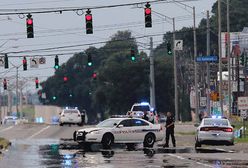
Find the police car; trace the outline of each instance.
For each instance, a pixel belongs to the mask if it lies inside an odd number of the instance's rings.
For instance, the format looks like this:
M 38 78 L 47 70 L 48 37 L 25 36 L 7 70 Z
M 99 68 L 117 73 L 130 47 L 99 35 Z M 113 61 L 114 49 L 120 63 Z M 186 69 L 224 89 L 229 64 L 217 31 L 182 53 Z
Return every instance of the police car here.
M 80 111 L 76 108 L 72 108 L 66 107 L 65 110 L 64 108 L 60 114 L 59 119 L 59 125 L 62 126 L 65 124 L 76 124 L 80 126 L 82 125 L 82 120 Z
M 202 122 L 201 123 L 197 129 L 196 134 L 195 141 L 196 139 L 195 146 L 196 147 L 201 147 L 202 144 L 209 145 L 234 145 L 234 132 L 233 128 L 230 123 L 229 120 L 220 116 L 214 116 L 207 118 L 203 118 Z
M 109 118 L 99 123 L 96 127 L 90 128 L 81 129 L 77 131 L 75 131 L 73 135 L 74 141 L 76 141 L 84 146 L 89 147 L 93 143 L 101 143 L 104 149 L 110 148 L 113 143 L 123 143 L 127 145 L 127 146 L 133 144 L 139 143 L 143 143 L 143 147 L 152 147 L 156 141 L 161 141 L 164 136 L 164 132 L 163 127 L 159 124 L 153 124 L 143 119 L 139 118 Z
M 137 103 L 133 104 L 133 105 L 130 111 L 127 112 L 127 115 L 138 118 L 143 118 L 145 114 L 147 116 L 149 121 L 153 123 L 158 123 L 158 118 L 157 114 L 154 109 L 155 108 L 152 108 L 148 102 L 140 102 L 142 103 Z

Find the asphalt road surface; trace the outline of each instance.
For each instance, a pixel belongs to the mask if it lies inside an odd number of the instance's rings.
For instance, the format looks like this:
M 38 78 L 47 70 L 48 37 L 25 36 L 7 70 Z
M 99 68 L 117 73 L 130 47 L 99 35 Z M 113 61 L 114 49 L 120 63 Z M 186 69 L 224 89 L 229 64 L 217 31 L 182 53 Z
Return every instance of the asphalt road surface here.
M 4 137 L 12 141 L 12 145 L 8 151 L 4 151 L 2 155 L 0 155 L 0 168 L 59 168 L 79 168 L 83 167 L 94 168 L 139 168 L 137 167 L 152 168 L 160 167 L 167 168 L 172 168 L 177 167 L 182 168 L 187 167 L 191 168 L 218 167 L 248 167 L 248 154 L 246 153 L 235 152 L 214 147 L 206 147 L 196 150 L 191 146 L 179 146 L 176 148 L 166 148 L 166 149 L 156 145 L 153 149 L 143 149 L 142 145 L 138 145 L 134 151 L 127 151 L 124 145 L 116 145 L 110 150 L 105 150 L 101 149 L 101 145 L 95 145 L 92 147 L 92 151 L 85 151 L 72 140 L 72 133 L 80 127 L 76 126 L 67 126 L 61 127 L 56 125 L 30 124 L 23 124 L 25 125 L 9 126 L 0 126 L 0 137 Z

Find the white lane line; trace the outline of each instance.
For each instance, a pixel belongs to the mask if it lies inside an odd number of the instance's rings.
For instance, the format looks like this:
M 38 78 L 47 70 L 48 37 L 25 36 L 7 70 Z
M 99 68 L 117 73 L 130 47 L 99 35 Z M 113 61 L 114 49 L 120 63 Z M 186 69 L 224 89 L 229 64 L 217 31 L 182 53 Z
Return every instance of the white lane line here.
M 28 139 L 30 139 L 38 135 L 47 129 L 51 127 L 49 126 L 48 126 L 44 128 L 34 134 L 27 138 Z
M 0 132 L 4 132 L 13 128 L 15 126 L 12 126 L 8 127 L 4 129 L 0 130 Z
M 179 156 L 175 154 L 167 154 L 172 157 L 176 157 L 177 159 L 184 160 L 189 160 L 189 159 Z M 212 168 L 212 166 L 210 165 L 199 162 L 194 162 L 196 163 L 203 166 L 207 167 L 211 167 Z M 191 161 L 192 161 L 192 160 L 191 159 Z

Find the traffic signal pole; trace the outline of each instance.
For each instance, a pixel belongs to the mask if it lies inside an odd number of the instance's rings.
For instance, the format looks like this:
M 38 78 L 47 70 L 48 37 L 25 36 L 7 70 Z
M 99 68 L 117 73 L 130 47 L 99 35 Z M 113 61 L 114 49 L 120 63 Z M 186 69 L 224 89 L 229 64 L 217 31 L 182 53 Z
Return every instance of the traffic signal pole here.
M 220 98 L 219 101 L 220 99 L 221 114 L 223 117 L 223 99 L 222 84 L 223 83 L 222 80 L 222 51 L 221 36 L 222 27 L 221 24 L 221 0 L 218 0 L 218 41 L 219 57 L 219 68 L 218 66 L 219 70 L 219 94 Z
M 155 99 L 155 84 L 154 69 L 154 62 L 153 47 L 153 39 L 154 38 L 150 37 L 150 103 L 153 108 L 156 108 Z
M 207 112 L 209 116 L 211 112 L 210 99 L 210 64 L 211 63 L 207 62 Z M 211 55 L 210 54 L 210 30 L 209 15 L 209 11 L 207 11 L 207 56 Z
M 175 120 L 178 121 L 179 121 L 178 105 L 178 89 L 177 84 L 178 86 L 177 73 L 177 63 L 176 52 L 175 47 L 174 45 L 173 49 L 174 65 L 174 89 L 175 105 Z M 173 24 L 173 44 L 175 45 L 175 39 L 176 41 L 175 30 L 175 18 L 172 18 Z
M 227 0 L 227 32 L 228 36 L 227 43 L 227 49 L 228 65 L 228 100 L 229 104 L 228 109 L 230 110 L 228 110 L 229 112 L 228 117 L 232 116 L 231 115 L 232 109 L 232 101 L 231 96 L 232 98 L 231 82 L 232 73 L 231 72 L 231 60 L 230 45 L 230 18 L 229 13 L 230 11 L 229 0 Z

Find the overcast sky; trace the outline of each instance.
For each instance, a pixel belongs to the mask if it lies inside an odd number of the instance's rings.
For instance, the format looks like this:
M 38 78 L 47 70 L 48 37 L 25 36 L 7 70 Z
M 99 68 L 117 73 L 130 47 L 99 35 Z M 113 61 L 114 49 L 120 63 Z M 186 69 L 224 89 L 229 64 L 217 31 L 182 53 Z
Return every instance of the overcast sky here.
M 102 9 L 98 9 L 92 10 L 94 31 L 94 35 L 85 35 L 85 27 L 84 14 L 81 16 L 74 12 L 53 13 L 43 14 L 33 14 L 34 23 L 35 39 L 26 39 L 26 27 L 25 18 L 22 19 L 23 15 L 19 15 L 0 16 L 0 47 L 0 53 L 5 53 L 30 49 L 36 49 L 54 47 L 68 45 L 72 45 L 92 43 L 96 42 L 109 40 L 111 35 L 115 34 L 119 30 L 130 30 L 134 36 L 140 36 L 152 34 L 161 34 L 172 30 L 172 25 L 167 21 L 153 12 L 152 16 L 153 22 L 153 26 L 150 30 L 144 27 L 144 13 L 143 8 L 138 8 L 135 6 L 130 6 L 124 7 Z M 3 9 L 40 8 L 74 7 L 85 7 L 138 2 L 145 2 L 142 0 L 21 0 L 0 0 L 0 13 L 3 13 Z M 157 4 L 152 4 L 152 10 L 158 12 L 167 16 L 176 18 L 176 29 L 180 29 L 184 26 L 192 26 L 192 9 L 186 7 L 178 4 L 170 3 L 161 3 Z M 35 77 L 39 77 L 40 80 L 44 80 L 55 73 L 53 68 L 54 62 L 54 57 L 48 57 L 46 65 L 40 65 L 39 69 L 30 69 L 28 66 L 28 71 L 23 72 L 22 65 L 20 68 L 20 77 L 30 77 L 29 79 L 33 81 L 31 88 L 34 88 L 34 81 Z M 196 7 L 197 25 L 201 18 L 205 17 L 204 11 L 211 10 L 212 5 L 217 0 L 199 0 L 199 1 L 186 2 L 187 5 Z M 3 67 L 0 67 L 0 78 L 6 77 L 10 82 L 14 82 L 15 69 L 10 69 L 8 73 Z M 58 50 L 53 52 L 37 52 L 18 54 L 22 56 L 29 55 L 41 55 L 66 52 L 72 52 Z M 9 58 L 10 62 L 17 66 L 21 65 L 23 58 Z M 69 53 L 69 55 L 59 56 L 60 63 L 64 62 L 74 55 Z M 154 43 L 157 45 L 162 42 L 162 35 L 154 37 Z M 78 52 L 89 47 L 89 46 L 70 48 L 77 52 Z M 137 41 L 148 44 L 148 38 L 147 38 L 137 40 Z M 100 47 L 102 45 L 96 45 L 96 47 Z

